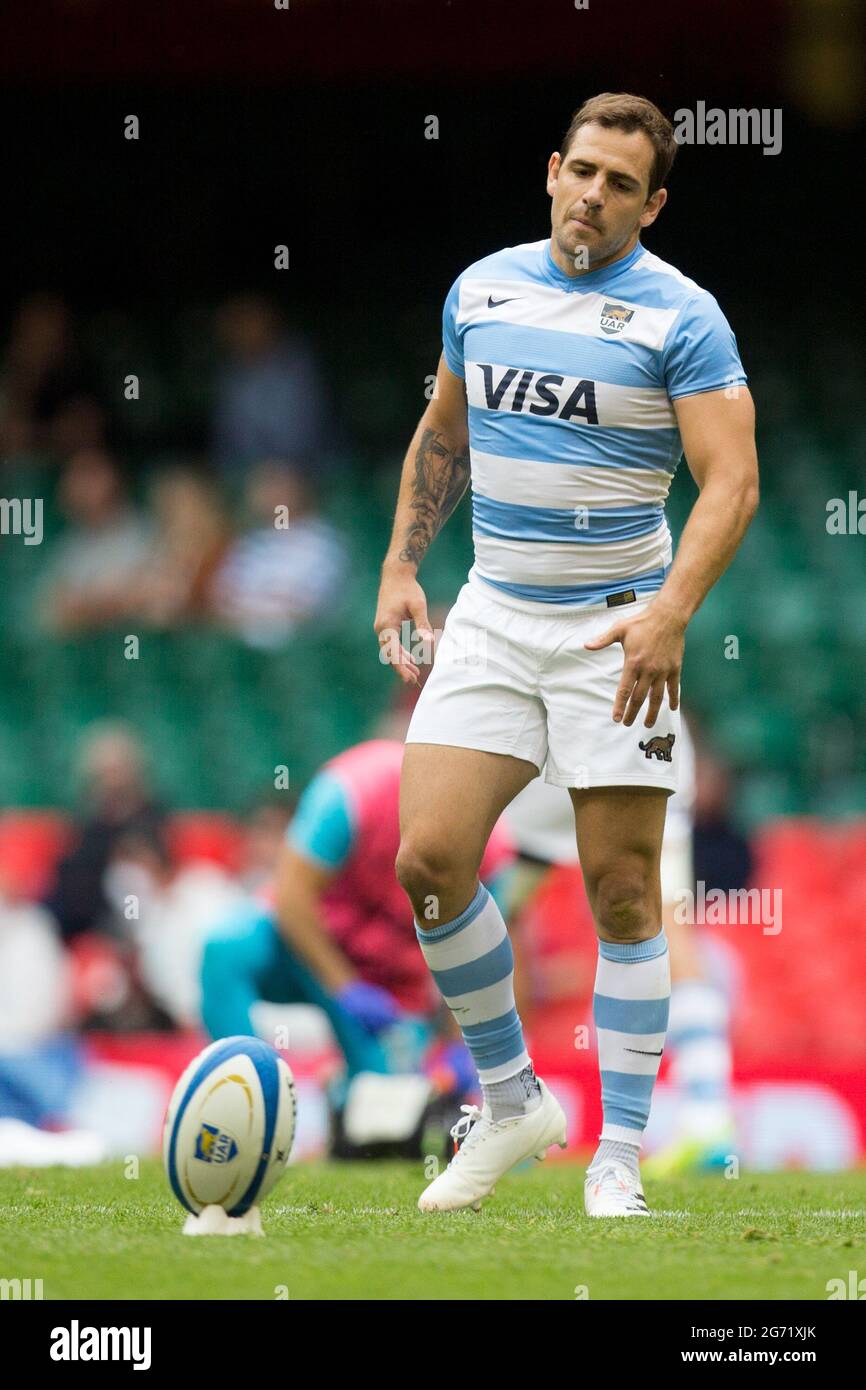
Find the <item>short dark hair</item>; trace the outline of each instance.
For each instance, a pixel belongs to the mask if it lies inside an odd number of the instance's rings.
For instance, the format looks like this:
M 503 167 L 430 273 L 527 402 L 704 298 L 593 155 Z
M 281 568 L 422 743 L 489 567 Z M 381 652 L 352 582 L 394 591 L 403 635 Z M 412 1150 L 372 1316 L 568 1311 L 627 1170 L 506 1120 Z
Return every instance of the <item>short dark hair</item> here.
M 585 124 L 596 123 L 606 128 L 620 128 L 629 133 L 640 129 L 649 137 L 654 149 L 654 159 L 650 174 L 649 191 L 650 196 L 663 186 L 670 172 L 677 150 L 672 124 L 652 102 L 645 98 L 625 93 L 602 93 L 587 100 L 573 115 L 562 142 L 561 152 L 563 159 L 576 132 Z

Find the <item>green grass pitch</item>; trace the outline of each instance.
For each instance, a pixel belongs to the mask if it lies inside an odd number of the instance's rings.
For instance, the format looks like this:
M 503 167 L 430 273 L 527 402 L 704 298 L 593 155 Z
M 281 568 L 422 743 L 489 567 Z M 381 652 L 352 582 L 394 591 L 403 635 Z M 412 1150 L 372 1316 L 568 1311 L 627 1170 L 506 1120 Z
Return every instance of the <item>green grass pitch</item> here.
M 582 1211 L 583 1168 L 573 1164 L 537 1165 L 503 1179 L 480 1213 L 422 1216 L 414 1205 L 424 1180 L 420 1164 L 312 1164 L 291 1168 L 261 1209 L 267 1237 L 182 1237 L 183 1214 L 167 1187 L 159 1161 L 147 1161 L 136 1178 L 127 1178 L 121 1162 L 83 1170 L 8 1170 L 0 1172 L 0 1278 L 42 1278 L 44 1298 L 99 1299 L 554 1299 L 827 1299 L 827 1282 L 866 1269 L 866 1171 L 837 1174 L 744 1174 L 737 1180 L 706 1176 L 645 1185 L 653 1219 L 589 1221 Z

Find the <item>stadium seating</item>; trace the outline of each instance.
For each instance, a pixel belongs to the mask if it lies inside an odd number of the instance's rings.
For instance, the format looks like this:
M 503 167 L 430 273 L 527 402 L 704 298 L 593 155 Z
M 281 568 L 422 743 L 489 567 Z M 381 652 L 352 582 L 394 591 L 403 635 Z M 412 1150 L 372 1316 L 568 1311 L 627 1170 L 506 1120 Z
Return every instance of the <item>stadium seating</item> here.
M 71 758 L 81 729 L 96 716 L 120 715 L 139 728 L 154 759 L 163 794 L 171 804 L 237 812 L 274 777 L 274 766 L 286 764 L 297 789 L 325 757 L 370 731 L 394 694 L 394 678 L 379 665 L 371 629 L 379 566 L 390 528 L 400 462 L 393 451 L 417 412 L 406 363 L 391 362 L 383 345 L 381 360 L 358 363 L 347 355 L 345 410 L 354 440 L 381 462 L 375 470 L 359 457 L 342 457 L 322 489 L 323 509 L 348 538 L 356 573 L 342 611 L 300 632 L 280 652 L 255 652 L 212 628 L 143 634 L 140 660 L 125 661 L 118 631 L 62 642 L 50 640 L 34 621 L 34 600 L 60 524 L 52 495 L 54 471 L 46 458 L 11 459 L 4 466 L 4 492 L 45 497 L 45 543 L 37 547 L 6 538 L 0 548 L 0 796 L 4 805 L 70 806 L 74 793 Z M 843 820 L 866 812 L 866 553 L 860 536 L 827 533 L 827 502 L 859 486 L 863 442 L 848 372 L 816 341 L 804 363 L 787 360 L 784 337 L 765 342 L 767 325 L 752 324 L 751 336 L 779 359 L 751 377 L 759 404 L 762 505 L 734 565 L 708 597 L 688 632 L 684 688 L 702 727 L 739 775 L 738 810 L 746 827 L 760 825 L 768 816 L 816 814 Z M 119 425 L 143 497 L 149 466 L 162 460 L 168 440 L 175 449 L 205 436 L 212 367 L 205 310 L 183 308 L 168 336 L 158 324 L 117 315 L 94 317 L 83 329 L 106 384 L 116 380 L 116 363 L 134 350 L 160 407 L 149 414 L 115 401 Z M 452 602 L 471 559 L 470 507 L 464 502 L 427 556 L 422 576 L 431 604 Z M 672 488 L 668 512 L 676 535 L 696 495 L 684 464 Z M 809 420 L 799 414 L 798 371 L 809 373 Z M 409 352 L 419 371 L 429 346 L 419 328 Z M 348 330 L 323 347 L 324 355 L 346 353 Z M 738 319 L 748 328 L 748 306 L 740 306 Z
M 71 829 L 63 815 L 50 811 L 31 812 L 6 812 L 0 816 L 0 883 L 8 894 L 25 899 L 39 899 L 49 887 L 56 863 L 71 841 Z
M 741 909 L 738 921 L 697 927 L 699 939 L 709 938 L 736 969 L 726 975 L 730 989 L 735 1056 L 776 1064 L 792 1061 L 860 1065 L 866 1060 L 866 1030 L 863 1026 L 863 999 L 866 988 L 866 939 L 863 932 L 863 905 L 866 900 L 866 820 L 842 829 L 809 818 L 775 821 L 754 835 L 755 869 L 750 887 L 778 895 L 768 902 L 778 910 L 769 932 Z M 553 872 L 533 901 L 525 924 L 533 942 L 533 965 L 540 1002 L 532 1017 L 533 1040 L 564 1067 L 575 1046 L 575 1027 L 590 1022 L 596 958 L 595 936 L 578 869 L 560 868 Z M 571 983 L 563 998 L 563 982 Z

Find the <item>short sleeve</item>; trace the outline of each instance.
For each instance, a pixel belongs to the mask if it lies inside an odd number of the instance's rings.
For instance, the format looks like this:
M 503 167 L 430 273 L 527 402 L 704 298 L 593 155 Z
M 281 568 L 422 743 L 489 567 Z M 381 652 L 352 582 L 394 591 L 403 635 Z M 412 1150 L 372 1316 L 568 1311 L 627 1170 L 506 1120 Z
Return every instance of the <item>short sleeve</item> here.
M 445 301 L 443 312 L 443 352 L 447 366 L 453 373 L 461 378 L 465 377 L 464 355 L 462 334 L 457 324 L 461 278 L 457 278 Z
M 288 843 L 302 855 L 328 867 L 339 868 L 348 857 L 354 840 L 354 832 L 347 793 L 339 779 L 329 772 L 320 772 L 310 782 L 301 796 L 286 835 Z
M 663 352 L 663 371 L 667 395 L 671 399 L 722 389 L 728 386 L 745 383 L 746 379 L 733 331 L 714 297 L 703 291 L 686 303 L 671 330 L 670 340 Z

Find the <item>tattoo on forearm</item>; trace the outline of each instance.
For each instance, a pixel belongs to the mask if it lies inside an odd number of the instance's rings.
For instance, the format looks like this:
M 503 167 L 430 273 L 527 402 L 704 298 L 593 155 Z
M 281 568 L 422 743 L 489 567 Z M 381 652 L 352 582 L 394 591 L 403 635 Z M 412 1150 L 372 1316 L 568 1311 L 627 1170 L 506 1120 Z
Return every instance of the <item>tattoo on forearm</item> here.
M 419 564 L 424 554 L 464 494 L 470 474 L 470 460 L 468 451 L 458 452 L 451 448 L 442 433 L 428 428 L 424 430 L 416 455 L 411 504 L 414 519 L 407 531 L 399 558 Z

